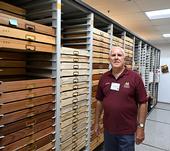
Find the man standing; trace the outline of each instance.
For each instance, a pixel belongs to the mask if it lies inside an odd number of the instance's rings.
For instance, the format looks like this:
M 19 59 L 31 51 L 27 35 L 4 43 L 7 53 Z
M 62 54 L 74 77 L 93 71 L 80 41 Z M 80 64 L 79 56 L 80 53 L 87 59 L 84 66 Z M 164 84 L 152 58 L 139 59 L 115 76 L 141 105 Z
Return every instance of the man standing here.
M 102 112 L 104 109 L 104 116 L 103 120 L 104 128 L 104 143 L 105 151 L 135 151 L 135 140 L 136 144 L 140 144 L 144 139 L 144 127 L 146 118 L 147 110 L 147 96 L 145 88 L 142 80 L 140 76 L 135 72 L 126 68 L 125 65 L 125 53 L 123 49 L 119 47 L 113 47 L 109 54 L 109 60 L 111 64 L 112 69 L 104 74 L 101 78 L 99 82 L 97 91 L 96 96 L 97 101 L 95 125 L 95 131 L 98 135 L 99 131 L 99 120 Z

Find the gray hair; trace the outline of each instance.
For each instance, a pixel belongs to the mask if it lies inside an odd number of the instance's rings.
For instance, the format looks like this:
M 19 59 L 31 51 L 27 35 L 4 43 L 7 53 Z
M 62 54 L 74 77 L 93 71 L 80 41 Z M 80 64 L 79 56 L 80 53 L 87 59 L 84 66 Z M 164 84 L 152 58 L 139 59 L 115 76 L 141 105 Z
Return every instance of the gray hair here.
M 110 49 L 109 54 L 110 56 L 111 54 L 113 49 L 117 49 L 121 50 L 125 58 L 125 50 L 122 48 L 118 46 L 114 46 Z

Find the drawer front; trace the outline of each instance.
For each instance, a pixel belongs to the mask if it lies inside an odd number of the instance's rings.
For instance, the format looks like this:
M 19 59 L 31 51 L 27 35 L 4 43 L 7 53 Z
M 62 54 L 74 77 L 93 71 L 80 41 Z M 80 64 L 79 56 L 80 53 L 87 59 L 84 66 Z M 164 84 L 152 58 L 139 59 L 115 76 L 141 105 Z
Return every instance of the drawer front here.
M 33 22 L 23 19 L 20 19 L 20 18 L 9 15 L 2 13 L 0 15 L 0 24 L 7 25 L 7 26 L 11 26 L 11 23 L 9 23 L 13 21 L 12 20 L 18 21 L 17 22 L 17 28 L 19 28 L 30 31 L 37 32 L 50 35 L 55 36 L 55 30 L 51 27 L 46 26 Z
M 61 77 L 68 76 L 80 76 L 83 75 L 81 76 L 85 75 L 89 75 L 89 70 L 61 70 Z
M 12 49 L 16 50 L 25 51 L 31 52 L 38 51 L 45 52 L 54 53 L 56 49 L 54 45 L 39 43 L 38 43 L 31 41 L 27 41 L 16 39 L 9 38 L 5 37 L 1 37 L 0 40 L 0 48 L 5 50 L 6 49 Z
M 70 98 L 69 98 L 62 100 L 61 101 L 61 106 L 63 107 L 71 104 L 76 103 L 80 106 L 82 106 L 79 102 L 79 101 L 83 101 L 85 104 L 87 102 L 88 96 L 88 94 L 83 94 L 76 97 Z M 87 105 L 88 104 L 86 104 L 86 105 Z
M 0 108 L 0 113 L 2 114 L 6 114 L 8 113 L 17 111 L 29 108 L 33 108 L 32 107 L 48 103 L 52 102 L 51 103 L 55 102 L 54 101 L 54 96 L 50 95 L 45 95 L 47 96 L 42 96 L 30 99 L 23 100 L 15 102 L 2 104 Z
M 97 35 L 104 36 L 102 37 L 110 38 L 110 35 L 107 33 L 96 28 L 93 28 L 93 33 Z
M 89 81 L 89 77 L 87 76 L 79 76 L 75 77 L 68 77 L 70 78 L 66 77 L 62 77 L 61 80 L 61 84 L 75 83 L 83 82 L 87 81 L 88 82 Z
M 82 94 L 87 94 L 88 92 L 88 88 L 83 88 L 81 89 L 74 90 L 72 91 L 62 92 L 61 95 L 61 99 L 65 99 L 71 97 L 76 97 Z
M 101 35 L 93 34 L 93 39 L 99 41 L 109 44 L 110 44 L 110 39 L 102 36 Z
M 61 69 L 89 69 L 89 64 L 87 63 L 61 63 Z
M 105 48 L 110 49 L 110 44 L 109 44 L 102 42 L 94 40 L 93 41 L 93 45 L 96 46 L 104 47 Z
M 109 57 L 109 55 L 104 53 L 93 52 L 93 58 L 99 58 L 108 59 Z
M 109 69 L 109 64 L 101 63 L 93 63 L 93 69 Z
M 93 63 L 108 63 L 109 65 L 109 60 L 104 58 L 94 58 L 93 56 Z
M 21 139 L 30 135 L 32 135 L 44 129 L 48 128 L 54 124 L 54 123 L 51 118 L 50 120 L 44 121 L 35 125 L 33 126 L 35 127 L 29 127 L 16 132 L 10 134 L 5 136 L 4 137 L 1 141 L 1 144 L 4 146 L 17 141 Z
M 26 72 L 25 68 L 0 68 L 0 76 L 4 76 L 17 75 L 25 75 L 26 73 Z
M 83 63 L 87 63 L 88 61 L 88 57 L 78 56 L 65 55 L 61 55 L 60 61 L 64 63 L 64 62 L 68 62 L 81 63 L 79 62 Z
M 78 56 L 89 56 L 90 55 L 88 51 L 87 50 L 73 49 L 75 48 L 62 47 L 61 52 L 61 54 L 64 54 Z
M 39 79 L 35 80 L 24 80 L 20 81 L 8 82 L 1 82 L 0 84 L 0 88 L 1 92 L 15 91 L 29 89 L 38 88 L 43 87 L 52 86 L 54 82 L 53 83 L 52 79 Z
M 94 69 L 93 72 L 93 74 L 102 74 L 108 71 L 108 69 Z
M 3 36 L 14 38 L 16 38 L 24 40 L 33 41 L 45 43 L 51 44 L 55 45 L 55 37 L 50 36 L 41 34 L 28 31 L 26 31 L 18 29 L 8 27 L 0 25 L 0 35 Z
M 0 103 L 7 103 L 16 101 L 24 99 L 29 99 L 40 96 L 51 94 L 54 92 L 52 87 L 43 87 L 45 88 L 40 88 L 28 90 L 19 91 L 6 93 L 2 93 L 0 96 L 0 99 L 2 99 L 2 102 Z
M 8 11 L 13 13 L 16 14 L 25 16 L 26 14 L 26 10 L 19 7 L 17 7 L 13 5 L 0 1 L 0 9 Z
M 93 46 L 93 52 L 97 52 L 104 53 L 108 54 L 110 50 L 110 48 L 108 49 L 109 48 L 105 48 L 98 46 Z
M 48 135 L 49 135 L 54 131 L 52 127 L 50 127 L 46 129 L 38 132 L 33 135 L 26 137 L 20 140 L 6 146 L 5 145 L 5 149 L 6 151 L 11 150 L 13 150 L 17 149 L 22 148 L 26 145 L 28 145 L 34 143 L 34 142 L 39 140 L 39 139 Z
M 45 112 L 31 117 L 25 118 L 21 120 L 17 121 L 7 124 L 4 125 L 0 130 L 0 134 L 4 136 L 8 135 L 15 132 L 19 131 L 25 128 L 30 127 L 42 122 L 53 118 L 54 116 L 54 111 L 47 111 L 49 112 Z
M 10 113 L 8 114 L 3 115 L 2 119 L 1 117 L 0 125 L 2 125 L 16 121 L 20 120 L 25 118 L 32 117 L 38 114 L 52 110 L 53 110 L 54 106 L 53 103 L 47 103 L 49 104 L 45 104 L 37 106 L 36 106 L 32 108 L 19 111 Z
M 64 91 L 72 90 L 76 90 L 82 88 L 88 87 L 88 82 L 82 82 L 80 83 L 75 83 L 77 84 L 72 83 L 63 85 L 61 85 L 61 92 Z

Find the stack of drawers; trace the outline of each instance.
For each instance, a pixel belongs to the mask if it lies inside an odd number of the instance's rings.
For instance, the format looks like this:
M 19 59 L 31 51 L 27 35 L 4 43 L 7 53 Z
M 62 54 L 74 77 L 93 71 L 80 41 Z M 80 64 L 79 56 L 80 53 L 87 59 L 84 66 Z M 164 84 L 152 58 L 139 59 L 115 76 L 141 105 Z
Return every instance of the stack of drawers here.
M 0 86 L 0 150 L 5 151 L 13 150 L 30 151 L 36 150 L 39 151 L 44 151 L 51 150 L 54 146 L 53 142 L 54 138 L 54 100 L 55 102 L 54 93 L 54 82 L 50 73 L 48 76 L 43 73 L 39 74 L 35 74 L 40 71 L 49 69 L 52 65 L 51 58 L 46 59 L 47 54 L 52 54 L 55 50 L 56 45 L 55 42 L 55 30 L 50 27 L 42 25 L 22 19 L 23 17 L 18 17 L 18 11 L 22 10 L 22 9 L 0 2 L 0 8 L 2 13 L 0 15 Z M 44 67 L 44 61 L 47 66 Z
M 125 44 L 125 55 L 126 55 L 125 59 L 125 63 L 128 68 L 132 69 L 133 62 L 133 58 L 134 46 L 135 46 L 134 41 L 133 39 L 126 36 L 124 36 Z
M 115 46 L 120 46 L 118 47 L 124 48 L 124 43 L 123 39 L 115 36 L 113 36 L 113 38 L 112 45 Z
M 92 93 L 92 101 L 91 108 L 92 108 L 91 112 L 92 116 L 91 123 L 92 124 L 91 131 L 91 150 L 93 150 L 102 143 L 104 139 L 103 138 L 103 121 L 101 118 L 100 124 L 100 128 L 101 134 L 98 136 L 97 137 L 94 131 L 95 117 L 96 102 L 95 97 L 99 80 L 103 73 L 107 72 L 109 68 L 108 55 L 108 54 L 110 50 L 110 37 L 108 33 L 102 31 L 95 28 L 94 27 L 93 40 L 93 73 L 92 78 L 93 82 Z
M 0 147 L 2 151 L 17 150 L 17 149 L 24 150 L 41 150 L 40 148 L 48 147 L 49 149 L 52 148 L 51 142 L 53 139 L 53 118 L 52 120 L 53 114 L 53 104 L 54 100 L 53 93 L 53 84 L 52 79 L 39 79 L 37 80 L 27 80 L 7 82 L 0 82 L 0 89 L 1 92 L 0 97 L 0 133 L 1 145 Z
M 63 47 L 61 51 L 61 115 L 61 150 L 64 151 L 78 151 L 85 147 L 87 143 L 87 135 L 88 115 L 88 104 L 89 82 L 89 62 L 88 64 L 89 55 L 88 51 L 84 50 L 81 50 L 73 48 Z

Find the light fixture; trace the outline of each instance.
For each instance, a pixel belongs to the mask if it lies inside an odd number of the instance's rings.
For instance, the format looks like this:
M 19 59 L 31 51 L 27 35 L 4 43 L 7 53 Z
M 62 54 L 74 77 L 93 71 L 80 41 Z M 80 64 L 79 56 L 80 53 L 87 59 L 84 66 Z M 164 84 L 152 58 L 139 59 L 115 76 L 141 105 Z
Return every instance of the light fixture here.
M 168 38 L 170 38 L 170 34 L 163 34 L 163 37 Z
M 149 11 L 144 13 L 148 16 L 149 19 L 159 19 L 166 18 L 170 18 L 170 9 L 163 9 L 163 10 Z

